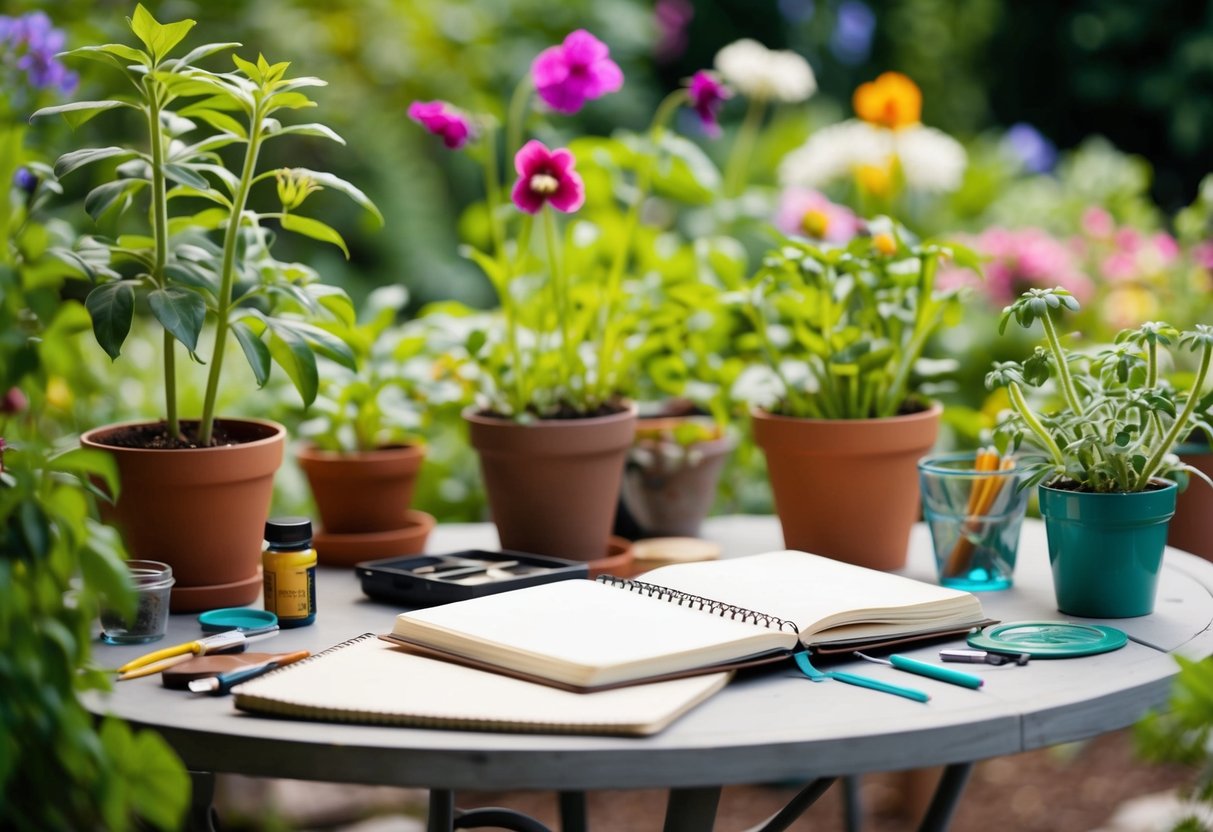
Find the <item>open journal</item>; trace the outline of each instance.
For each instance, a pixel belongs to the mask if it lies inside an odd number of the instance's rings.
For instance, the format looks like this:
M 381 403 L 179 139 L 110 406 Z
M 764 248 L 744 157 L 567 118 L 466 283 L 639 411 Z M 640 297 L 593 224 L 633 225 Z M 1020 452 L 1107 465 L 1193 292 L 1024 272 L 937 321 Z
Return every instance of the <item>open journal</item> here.
M 557 582 L 401 614 L 385 639 L 421 647 L 434 654 L 575 690 L 593 690 L 777 659 L 802 646 L 822 651 L 855 649 L 965 631 L 986 622 L 978 599 L 972 594 L 793 550 L 741 558 L 663 566 L 632 580 L 609 578 Z
M 474 730 L 627 735 L 653 734 L 727 684 L 729 673 L 720 673 L 590 693 L 575 693 L 417 655 L 367 634 L 233 688 L 235 707 L 248 712 L 315 720 Z

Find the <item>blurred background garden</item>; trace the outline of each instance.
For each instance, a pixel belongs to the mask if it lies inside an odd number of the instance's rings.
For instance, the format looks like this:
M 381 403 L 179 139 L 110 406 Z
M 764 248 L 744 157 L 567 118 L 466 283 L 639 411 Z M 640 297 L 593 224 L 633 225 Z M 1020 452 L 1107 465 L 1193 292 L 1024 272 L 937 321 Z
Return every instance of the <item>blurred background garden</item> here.
M 362 305 L 377 287 L 403 287 L 408 295 L 377 296 L 399 310 L 394 331 L 377 346 L 412 378 L 407 395 L 426 407 L 401 406 L 401 425 L 432 445 L 416 505 L 443 519 L 480 519 L 484 511 L 473 457 L 462 440 L 458 413 L 472 393 L 458 366 L 472 311 L 496 306 L 492 285 L 460 246 L 489 247 L 480 169 L 467 153 L 449 151 L 405 115 L 410 102 L 439 99 L 503 120 L 510 91 L 538 52 L 579 27 L 607 42 L 626 77 L 623 91 L 534 130 L 551 145 L 643 131 L 658 101 L 743 36 L 808 58 L 817 92 L 767 107 L 746 165 L 744 185 L 725 207 L 718 193 L 747 108 L 743 95 L 724 103 L 721 136 L 706 135 L 688 108 L 670 126 L 695 146 L 682 149 L 690 179 L 664 189 L 643 212 L 648 254 L 635 279 L 704 279 L 694 248 L 726 237 L 744 246 L 715 280 L 748 274 L 772 237 L 765 220 L 796 232 L 797 193 L 810 188 L 860 215 L 887 211 L 917 234 L 964 241 L 987 257 L 984 282 L 971 279 L 973 300 L 927 351 L 945 360 L 933 392 L 951 403 L 952 442 L 971 445 L 1002 404 L 987 400 L 981 380 L 993 357 L 1021 357 L 1026 345 L 994 334 L 991 315 L 1026 286 L 1064 285 L 1084 302 L 1084 327 L 1095 340 L 1132 323 L 1161 318 L 1181 326 L 1207 318 L 1213 248 L 1208 241 L 1213 187 L 1202 187 L 1213 128 L 1213 100 L 1202 94 L 1213 75 L 1213 21 L 1205 4 L 1102 2 L 783 0 L 776 2 L 542 2 L 538 0 L 309 3 L 268 0 L 261 2 L 150 2 L 159 20 L 195 18 L 199 40 L 233 41 L 330 83 L 314 93 L 325 122 L 347 141 L 346 148 L 317 139 L 267 149 L 268 164 L 330 170 L 361 187 L 385 215 L 385 228 L 342 197 L 320 192 L 311 204 L 347 241 L 350 254 L 284 233 L 274 249 L 281 262 L 301 261 Z M 921 89 L 921 122 L 960 141 L 964 159 L 919 164 L 928 182 L 883 183 L 849 173 L 796 170 L 794 150 L 828 126 L 852 118 L 854 89 L 891 69 L 903 73 Z M 66 341 L 49 359 L 44 402 L 36 407 L 47 433 L 67 435 L 96 424 L 162 412 L 150 330 L 137 324 L 118 361 Z M 731 417 L 744 413 L 748 378 L 736 367 L 697 368 L 659 348 L 639 358 L 636 369 Z M 65 35 L 65 47 L 125 40 L 124 3 L 8 4 L 9 15 L 44 10 Z M 58 83 L 10 88 L 7 119 L 22 124 L 36 105 L 104 97 L 121 83 L 95 63 L 74 60 Z M 105 114 L 72 131 L 59 119 L 41 119 L 25 130 L 23 158 L 50 163 L 69 148 L 113 145 L 135 115 Z M 309 414 L 280 372 L 270 378 L 271 395 L 251 393 L 252 384 L 227 383 L 219 412 L 269 416 L 294 427 L 326 407 L 325 390 Z M 50 236 L 118 231 L 85 215 L 81 200 L 107 173 L 104 162 L 63 180 L 64 193 L 39 206 Z M 743 447 L 735 463 L 752 470 L 721 495 L 720 509 L 762 511 L 770 507 L 758 461 Z M 298 477 L 282 476 L 278 499 L 282 509 L 307 510 L 307 493 Z M 594 160 L 581 159 L 591 192 L 586 213 L 616 223 L 595 193 Z M 743 336 L 702 346 L 727 359 L 747 349 Z M 61 274 L 60 297 L 82 299 L 88 283 Z M 185 379 L 182 412 L 197 411 L 201 385 Z M 59 325 L 86 338 L 87 320 L 75 314 Z M 23 47 L 12 41 L 10 67 Z M 717 326 L 717 339 L 737 332 Z

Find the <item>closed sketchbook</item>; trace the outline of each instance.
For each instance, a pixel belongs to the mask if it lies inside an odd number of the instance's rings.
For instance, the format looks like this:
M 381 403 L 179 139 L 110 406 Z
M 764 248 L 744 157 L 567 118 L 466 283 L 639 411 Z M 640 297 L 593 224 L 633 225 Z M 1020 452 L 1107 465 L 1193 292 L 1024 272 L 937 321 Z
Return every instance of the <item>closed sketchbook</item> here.
M 730 678 L 727 672 L 592 693 L 576 693 L 425 657 L 367 634 L 233 688 L 235 708 L 252 713 L 301 719 L 403 726 L 515 732 L 644 735 L 655 733 L 722 688 Z
M 967 631 L 988 622 L 975 595 L 798 551 L 781 551 L 741 558 L 663 566 L 632 580 L 609 578 L 563 581 L 400 614 L 386 640 L 417 645 L 435 654 L 576 690 L 595 690 L 776 659 L 802 647 L 823 652 L 854 650 L 877 644 L 901 643 Z

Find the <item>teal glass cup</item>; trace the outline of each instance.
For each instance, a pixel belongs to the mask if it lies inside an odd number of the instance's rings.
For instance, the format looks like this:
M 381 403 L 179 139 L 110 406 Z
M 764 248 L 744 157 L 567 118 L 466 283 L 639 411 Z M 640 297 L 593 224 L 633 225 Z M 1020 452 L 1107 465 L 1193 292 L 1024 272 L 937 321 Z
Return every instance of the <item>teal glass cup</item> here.
M 1019 488 L 1021 472 L 1018 468 L 978 471 L 975 451 L 925 457 L 918 464 L 924 517 L 931 531 L 939 579 L 942 585 L 968 591 L 1002 590 L 1011 586 L 1022 522 L 1028 498 L 1028 489 Z

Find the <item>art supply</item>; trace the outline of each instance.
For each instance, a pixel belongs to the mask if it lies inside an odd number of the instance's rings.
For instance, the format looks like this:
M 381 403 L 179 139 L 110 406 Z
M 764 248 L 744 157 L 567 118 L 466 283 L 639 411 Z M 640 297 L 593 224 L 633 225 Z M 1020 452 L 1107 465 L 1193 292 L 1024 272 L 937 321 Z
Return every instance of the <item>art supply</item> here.
M 387 558 L 359 563 L 356 568 L 364 593 L 377 600 L 400 603 L 412 607 L 433 606 L 540 584 L 588 576 L 587 564 L 526 553 L 501 550 L 465 550 L 446 554 Z
M 890 666 L 900 670 L 971 689 L 980 689 L 984 684 L 984 679 L 978 676 L 910 658 L 899 654 L 890 655 L 886 660 L 855 651 L 855 655 L 867 661 Z
M 1027 665 L 1030 658 L 1029 654 L 1023 653 L 1001 653 L 983 650 L 945 649 L 940 651 L 940 660 L 946 662 L 988 664 L 994 666 L 1000 666 L 1008 664 L 1019 666 Z
M 306 517 L 281 517 L 269 519 L 265 525 L 265 549 L 263 553 L 264 608 L 277 616 L 279 626 L 286 629 L 314 623 L 316 614 L 315 571 L 318 558 L 312 544 L 312 522 Z
M 278 618 L 273 612 L 248 608 L 221 608 L 204 612 L 197 617 L 203 632 L 223 632 L 235 629 L 248 635 L 278 628 Z
M 818 682 L 834 680 L 849 684 L 899 696 L 921 702 L 929 702 L 929 695 L 919 690 L 886 683 L 872 678 L 845 672 L 833 671 L 827 672 L 819 670 L 812 665 L 807 652 L 802 650 L 794 653 L 793 658 L 800 669 L 811 681 Z
M 299 662 L 239 686 L 233 692 L 235 707 L 241 711 L 299 719 L 468 730 L 639 736 L 653 734 L 724 687 L 732 674 L 725 672 L 592 693 L 575 693 L 449 662 L 430 659 L 367 634 L 342 643 Z
M 215 653 L 243 651 L 249 643 L 269 637 L 277 633 L 277 627 L 259 633 L 248 635 L 235 630 L 220 633 L 158 650 L 128 662 L 117 669 L 119 682 L 154 674 L 187 660 L 194 656 Z
M 981 449 L 975 453 L 951 454 L 924 458 L 918 465 L 924 515 L 931 532 L 941 584 L 971 591 L 988 591 L 1010 588 L 1017 553 L 1019 534 L 1029 492 L 1018 488 L 1019 475 L 1012 457 L 1002 457 L 993 449 Z
M 1034 658 L 1046 659 L 1079 657 L 1113 651 L 1126 646 L 1128 638 L 1124 632 L 1111 627 L 1058 621 L 1027 621 L 1000 624 L 970 635 L 967 640 L 969 647 L 1005 653 L 1024 653 Z
M 128 560 L 126 565 L 136 592 L 136 602 L 133 617 L 129 619 L 114 610 L 103 609 L 100 613 L 103 641 L 116 645 L 146 643 L 161 639 L 166 633 L 171 588 L 175 582 L 171 566 L 162 562 L 147 560 Z
M 188 686 L 190 692 L 214 695 L 224 695 L 234 687 L 271 671 L 308 657 L 310 651 L 299 651 L 266 661 L 260 664 L 235 670 L 215 676 L 191 681 Z
M 165 669 L 160 675 L 162 685 L 167 689 L 188 690 L 189 681 L 215 676 L 239 669 L 261 664 L 272 659 L 282 657 L 283 653 L 259 652 L 230 653 L 195 656 L 181 663 Z

